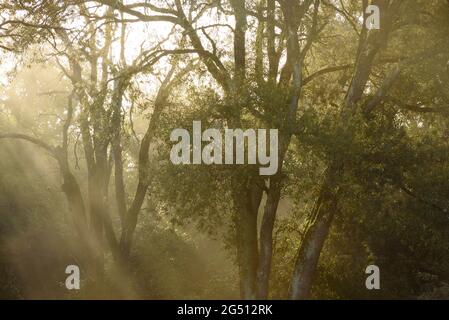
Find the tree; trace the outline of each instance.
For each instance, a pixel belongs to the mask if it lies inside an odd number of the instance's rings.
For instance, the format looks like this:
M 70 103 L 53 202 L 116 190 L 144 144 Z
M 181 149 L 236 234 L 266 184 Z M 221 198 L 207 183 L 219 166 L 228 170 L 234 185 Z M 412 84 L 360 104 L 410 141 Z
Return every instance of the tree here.
M 380 231 L 365 236 L 356 231 L 366 228 L 364 206 L 371 212 L 395 211 L 401 217 L 407 209 L 394 206 L 395 201 L 408 204 L 414 213 L 431 210 L 432 221 L 447 215 L 445 184 L 423 183 L 432 190 L 428 194 L 419 181 L 438 181 L 446 170 L 445 145 L 440 142 L 445 133 L 448 100 L 447 83 L 447 3 L 443 1 L 418 1 L 410 4 L 397 0 L 378 0 L 361 2 L 320 0 L 208 1 L 200 3 L 179 0 L 132 2 L 98 0 L 31 4 L 5 2 L 0 42 L 5 51 L 16 51 L 16 56 L 36 50 L 40 56 L 55 61 L 70 83 L 59 143 L 23 133 L 2 132 L 0 138 L 27 140 L 48 152 L 57 160 L 64 182 L 63 189 L 71 206 L 80 238 L 85 240 L 94 272 L 100 280 L 104 271 L 105 239 L 119 268 L 129 272 L 133 239 L 145 199 L 166 208 L 167 215 L 184 227 L 194 220 L 198 228 L 221 238 L 235 256 L 239 274 L 241 299 L 264 299 L 277 296 L 305 299 L 315 295 L 313 287 L 316 271 L 335 270 L 319 262 L 322 252 L 327 263 L 336 257 L 330 251 L 339 241 L 343 248 L 357 253 L 363 263 L 371 259 L 356 245 L 348 245 L 349 239 L 364 243 L 368 251 L 391 257 L 374 239 L 381 235 L 393 243 L 396 239 Z M 215 128 L 275 128 L 279 130 L 279 168 L 274 176 L 259 176 L 258 165 L 181 167 L 168 163 L 170 130 L 189 127 L 196 120 Z M 87 177 L 87 198 L 73 168 L 69 150 L 72 144 L 77 151 L 80 136 Z M 151 105 L 152 114 L 141 140 L 134 132 L 134 104 Z M 145 28 L 167 28 L 133 49 L 127 33 Z M 368 5 L 380 7 L 380 29 L 367 29 Z M 415 227 L 419 220 L 413 215 L 402 225 L 396 219 L 381 225 L 388 230 Z M 117 218 L 110 215 L 109 188 L 113 184 Z M 135 163 L 138 167 L 133 177 L 126 168 Z M 285 215 L 282 206 L 286 202 L 295 203 Z M 141 77 L 154 82 L 151 86 L 140 85 Z M 323 275 L 319 272 L 317 287 L 323 288 Z M 130 185 L 135 185 L 134 197 L 128 197 Z M 279 253 L 290 258 L 280 262 Z M 426 151 L 421 140 L 431 144 Z M 336 288 L 331 294 L 342 294 Z M 383 206 L 372 205 L 378 200 Z
M 49 19 L 56 19 L 51 27 L 44 27 L 46 32 L 44 36 L 50 47 L 50 52 L 42 51 L 43 56 L 47 55 L 54 59 L 67 78 L 71 80 L 72 90 L 68 97 L 66 119 L 62 128 L 62 142 L 60 146 L 55 147 L 35 137 L 20 133 L 0 134 L 0 138 L 21 139 L 37 145 L 49 152 L 57 161 L 64 180 L 63 189 L 74 215 L 74 219 L 81 241 L 86 242 L 86 247 L 94 274 L 100 279 L 104 271 L 103 238 L 105 236 L 115 260 L 122 266 L 127 263 L 138 216 L 143 204 L 150 180 L 148 169 L 148 153 L 160 115 L 168 100 L 170 91 L 180 82 L 185 74 L 189 72 L 189 67 L 177 71 L 176 60 L 158 90 L 155 101 L 153 115 L 140 145 L 138 161 L 139 165 L 137 190 L 129 208 L 127 208 L 123 171 L 121 132 L 124 124 L 122 106 L 124 95 L 134 76 L 140 73 L 148 73 L 157 62 L 166 55 L 158 50 L 159 44 L 150 50 L 144 51 L 130 64 L 126 63 L 124 49 L 126 23 L 122 25 L 120 44 L 121 48 L 119 61 L 115 62 L 111 50 L 116 29 L 112 8 L 98 16 L 85 4 L 81 3 L 76 8 L 56 3 L 52 4 L 14 6 L 10 6 L 10 25 L 30 28 L 38 31 L 42 26 L 39 20 L 41 16 L 30 12 L 37 10 Z M 88 177 L 88 205 L 84 203 L 80 185 L 72 171 L 68 158 L 69 132 L 76 125 L 81 136 Z M 115 169 L 115 187 L 122 234 L 119 242 L 117 238 L 108 208 L 108 189 L 111 172 L 113 165 Z M 75 11 L 84 20 L 83 24 L 74 28 L 69 28 L 71 20 L 63 20 Z M 21 19 L 21 14 L 14 20 L 14 10 L 26 10 L 30 14 Z M 72 123 L 77 113 L 76 124 Z M 7 35 L 15 31 L 8 30 Z M 49 15 L 56 12 L 58 16 Z M 86 222 L 89 215 L 90 223 Z M 112 90 L 109 82 L 113 83 Z

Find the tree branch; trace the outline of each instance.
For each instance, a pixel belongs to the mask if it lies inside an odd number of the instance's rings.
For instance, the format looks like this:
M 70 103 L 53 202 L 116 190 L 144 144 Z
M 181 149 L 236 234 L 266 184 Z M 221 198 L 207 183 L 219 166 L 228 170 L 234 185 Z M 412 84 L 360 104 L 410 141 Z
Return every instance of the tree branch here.
M 56 148 L 50 145 L 39 139 L 25 134 L 15 133 L 8 133 L 6 134 L 0 134 L 0 139 L 18 139 L 27 141 L 32 143 L 44 149 L 50 153 L 54 158 L 57 158 Z

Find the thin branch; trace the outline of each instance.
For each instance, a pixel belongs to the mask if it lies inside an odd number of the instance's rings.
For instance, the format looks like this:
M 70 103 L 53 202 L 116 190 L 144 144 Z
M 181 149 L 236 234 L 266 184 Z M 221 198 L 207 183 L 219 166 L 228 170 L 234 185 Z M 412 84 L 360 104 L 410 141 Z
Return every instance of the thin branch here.
M 57 158 L 56 149 L 56 148 L 50 145 L 39 139 L 25 134 L 15 133 L 8 133 L 4 134 L 0 134 L 0 139 L 18 139 L 27 141 L 32 143 L 44 149 L 50 153 L 53 157 Z
M 347 65 L 328 67 L 327 67 L 316 72 L 303 79 L 302 87 L 303 86 L 304 86 L 315 79 L 316 78 L 322 75 L 338 71 L 346 70 L 351 68 L 355 65 L 351 64 L 347 64 Z
M 403 183 L 399 183 L 399 188 L 405 192 L 408 195 L 414 198 L 420 202 L 429 206 L 441 212 L 446 214 L 448 213 L 448 209 L 447 208 L 443 208 L 436 204 L 420 196 L 415 193 L 410 189 Z

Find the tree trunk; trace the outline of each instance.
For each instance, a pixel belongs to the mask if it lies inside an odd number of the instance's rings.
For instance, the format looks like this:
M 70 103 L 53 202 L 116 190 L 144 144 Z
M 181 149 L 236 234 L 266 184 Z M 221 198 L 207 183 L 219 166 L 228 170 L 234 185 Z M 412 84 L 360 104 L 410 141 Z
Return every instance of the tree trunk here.
M 233 199 L 236 215 L 235 221 L 236 225 L 237 257 L 239 269 L 241 298 L 247 300 L 256 299 L 256 286 L 258 255 L 257 228 L 257 222 L 258 210 L 262 197 L 263 190 L 257 186 L 256 181 L 251 178 L 243 182 L 239 176 L 233 177 Z
M 64 183 L 61 187 L 67 199 L 72 216 L 73 222 L 78 235 L 81 246 L 80 257 L 82 263 L 85 263 L 87 268 L 90 270 L 92 261 L 94 249 L 92 243 L 91 236 L 89 232 L 84 202 L 79 185 L 74 176 L 70 171 L 64 171 L 62 172 Z
M 121 234 L 120 247 L 122 254 L 125 258 L 129 256 L 130 253 L 133 235 L 137 224 L 138 215 L 143 204 L 150 181 L 149 166 L 149 150 L 151 142 L 155 133 L 156 127 L 164 104 L 156 105 L 145 135 L 141 143 L 139 154 L 139 181 L 133 201 L 129 208 L 124 220 L 124 227 Z
M 337 198 L 330 182 L 331 174 L 330 172 L 325 182 L 323 183 L 320 194 L 310 215 L 308 222 L 309 224 L 305 231 L 299 251 L 297 255 L 291 282 L 290 294 L 292 299 L 297 300 L 309 298 L 310 291 L 318 262 L 323 245 L 328 235 L 332 220 L 337 210 Z
M 104 269 L 104 243 L 103 239 L 104 233 L 104 216 L 107 214 L 106 209 L 107 185 L 107 176 L 108 172 L 107 165 L 107 156 L 101 152 L 97 152 L 96 162 L 93 169 L 90 173 L 88 181 L 89 205 L 91 228 L 96 247 L 94 260 L 95 268 L 95 278 L 100 281 L 103 277 Z
M 269 190 L 267 194 L 267 201 L 265 206 L 264 213 L 260 229 L 259 242 L 259 260 L 257 276 L 257 299 L 267 299 L 269 286 L 269 276 L 270 276 L 273 246 L 272 239 L 273 229 L 280 197 L 281 190 L 280 179 L 280 175 L 276 175 L 270 182 Z

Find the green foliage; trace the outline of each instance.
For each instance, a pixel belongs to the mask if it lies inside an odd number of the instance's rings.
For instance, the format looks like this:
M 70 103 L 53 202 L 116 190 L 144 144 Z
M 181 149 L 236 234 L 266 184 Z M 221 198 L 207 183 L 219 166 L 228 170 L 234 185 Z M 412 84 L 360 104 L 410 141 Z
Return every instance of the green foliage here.
M 234 201 L 245 194 L 233 194 L 234 180 L 246 181 L 257 176 L 257 166 L 197 165 L 181 166 L 170 163 L 170 134 L 175 127 L 191 131 L 192 121 L 201 121 L 203 128 L 278 128 L 282 138 L 289 137 L 282 172 L 281 206 L 278 210 L 273 233 L 273 262 L 270 277 L 270 298 L 288 298 L 293 267 L 328 167 L 333 163 L 342 164 L 342 169 L 332 187 L 337 196 L 336 215 L 320 258 L 312 293 L 313 298 L 362 299 L 449 298 L 449 236 L 447 229 L 449 214 L 449 43 L 449 8 L 444 0 L 404 1 L 388 43 L 376 57 L 361 100 L 346 114 L 345 100 L 357 62 L 361 9 L 358 1 L 339 1 L 352 23 L 333 7 L 335 1 L 324 1 L 318 13 L 320 30 L 301 67 L 304 82 L 295 118 L 289 113 L 291 94 L 289 86 L 261 80 L 267 78 L 266 26 L 252 15 L 248 18 L 245 80 L 234 78 L 233 47 L 231 35 L 219 28 L 228 12 L 205 6 L 208 18 L 219 26 L 200 28 L 205 49 L 223 63 L 223 69 L 230 74 L 231 92 L 226 92 L 205 69 L 208 59 L 191 53 L 167 58 L 130 76 L 117 112 L 117 122 L 110 126 L 108 117 L 114 112 L 116 82 L 129 57 L 119 61 L 118 40 L 112 39 L 112 49 L 105 51 L 105 27 L 111 25 L 112 35 L 119 37 L 121 25 L 116 21 L 94 21 L 92 25 L 78 20 L 81 8 L 64 1 L 3 1 L 0 7 L 3 15 L 25 21 L 1 30 L 0 47 L 17 52 L 14 57 L 2 56 L 0 62 L 12 64 L 3 69 L 8 86 L 0 88 L 0 132 L 25 132 L 53 146 L 61 146 L 62 130 L 68 117 L 67 97 L 72 88 L 69 78 L 75 76 L 74 59 L 82 69 L 75 93 L 73 118 L 67 129 L 68 163 L 88 204 L 89 186 L 86 144 L 107 141 L 103 156 L 109 173 L 106 207 L 114 230 L 122 230 L 116 196 L 115 165 L 111 140 L 119 135 L 126 191 L 124 198 L 129 208 L 138 182 L 139 169 L 149 174 L 150 182 L 144 206 L 140 213 L 129 261 L 129 279 L 124 280 L 117 276 L 111 253 L 106 254 L 106 275 L 102 284 L 85 282 L 80 293 L 67 293 L 64 287 L 64 269 L 80 251 L 69 211 L 61 190 L 61 178 L 57 162 L 41 150 L 21 142 L 1 141 L 0 178 L 0 298 L 48 298 L 135 297 L 155 299 L 238 298 L 238 270 L 236 250 L 238 214 Z M 171 64 L 177 65 L 176 71 L 192 63 L 191 73 L 177 80 L 176 90 L 170 90 L 152 140 L 149 167 L 139 168 L 139 149 L 148 124 L 156 114 L 157 93 Z M 141 44 L 142 53 L 132 66 L 143 60 L 150 60 L 168 44 L 184 49 L 192 46 L 177 26 L 167 38 L 150 49 Z M 376 95 L 393 68 L 400 65 L 400 75 L 371 112 L 366 112 L 366 106 Z M 368 291 L 365 287 L 365 267 L 374 263 L 381 268 L 381 290 Z M 280 48 L 280 68 L 286 59 L 283 15 L 278 7 L 275 11 L 277 22 L 275 42 Z M 308 13 L 299 31 L 302 48 L 313 19 Z M 55 25 L 70 26 L 71 53 Z M 262 62 L 256 58 L 256 28 L 262 26 Z M 259 227 L 266 196 L 266 192 L 259 210 Z M 338 67 L 335 71 L 316 74 L 329 67 Z M 269 187 L 267 178 L 260 178 L 261 186 Z M 83 141 L 81 130 L 93 135 Z M 248 1 L 250 10 L 263 9 Z

